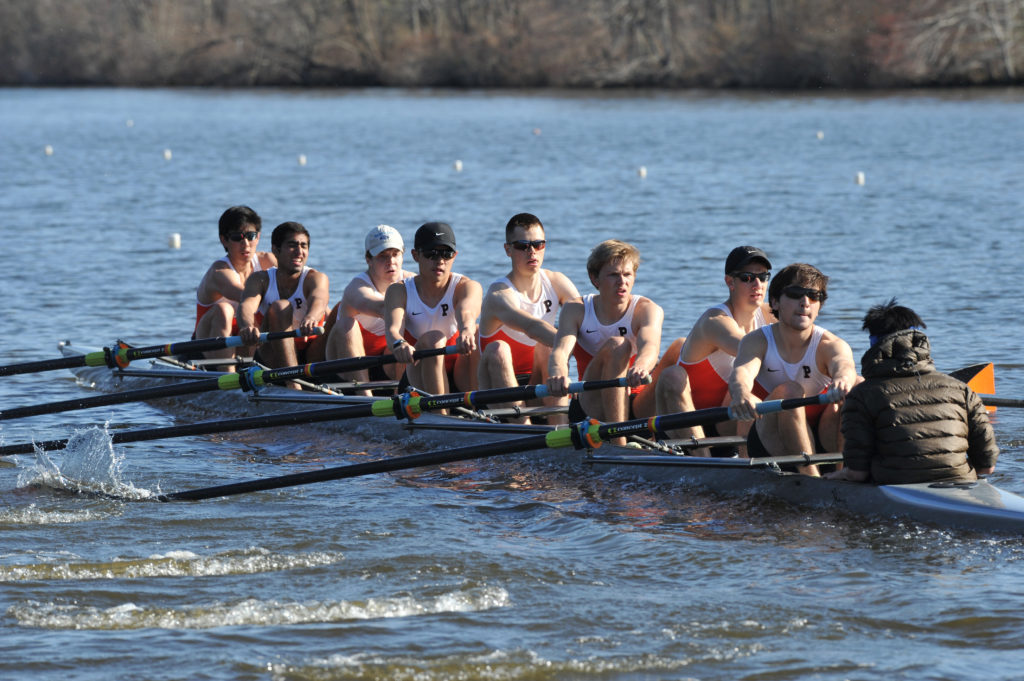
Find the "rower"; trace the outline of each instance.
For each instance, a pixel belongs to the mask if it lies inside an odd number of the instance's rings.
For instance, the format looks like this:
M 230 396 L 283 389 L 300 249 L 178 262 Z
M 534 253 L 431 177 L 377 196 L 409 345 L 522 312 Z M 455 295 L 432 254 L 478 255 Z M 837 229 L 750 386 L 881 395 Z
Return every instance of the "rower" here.
M 630 417 L 634 401 L 643 398 L 651 386 L 646 385 L 658 360 L 663 317 L 662 308 L 646 297 L 632 294 L 640 258 L 639 250 L 633 245 L 617 240 L 607 240 L 597 245 L 588 257 L 587 269 L 590 280 L 598 292 L 565 304 L 560 315 L 555 344 L 549 358 L 548 388 L 553 396 L 565 395 L 569 384 L 568 365 L 570 353 L 575 357 L 580 380 L 599 380 L 626 377 L 629 389 L 608 389 L 579 395 L 579 405 L 585 414 L 604 422 L 625 420 Z M 624 444 L 624 438 L 616 438 L 616 444 Z M 571 419 L 575 415 L 571 406 Z
M 260 216 L 248 206 L 233 206 L 224 211 L 218 222 L 219 239 L 226 253 L 212 263 L 202 278 L 196 290 L 196 322 L 192 339 L 234 336 L 238 334 L 238 313 L 246 279 L 252 272 L 265 270 L 277 264 L 273 254 L 258 250 L 262 224 Z M 204 357 L 231 359 L 237 355 L 235 347 L 204 352 Z M 228 371 L 234 371 L 234 364 L 222 367 Z
M 449 393 L 453 385 L 457 391 L 475 390 L 479 351 L 477 345 L 477 321 L 481 306 L 481 287 L 477 282 L 451 270 L 457 254 L 454 231 L 447 223 L 430 222 L 421 226 L 415 234 L 412 255 L 418 266 L 418 274 L 388 287 L 385 293 L 385 337 L 399 363 L 407 364 L 405 377 L 410 385 L 432 394 Z M 454 344 L 459 349 L 456 355 L 438 356 L 413 361 L 413 351 L 443 347 Z
M 675 341 L 665 355 L 673 354 L 671 363 L 658 376 L 655 389 L 658 414 L 674 413 L 729 405 L 728 382 L 740 342 L 744 335 L 775 321 L 765 297 L 770 277 L 771 264 L 765 252 L 753 246 L 738 246 L 730 252 L 725 262 L 725 284 L 729 292 L 727 300 L 704 311 L 686 336 Z M 746 435 L 750 425 L 747 421 L 738 431 L 735 420 L 708 426 L 711 435 Z M 705 432 L 700 425 L 671 432 L 673 438 L 705 438 Z M 694 455 L 710 455 L 707 447 L 693 450 Z
M 999 452 L 985 407 L 971 388 L 956 379 L 935 370 L 928 337 L 921 331 L 927 326 L 913 310 L 897 304 L 895 298 L 886 303 L 870 308 L 863 320 L 863 329 L 869 332 L 871 346 L 861 359 L 864 381 L 852 389 L 847 397 L 842 420 L 844 468 L 827 476 L 831 478 L 858 481 L 872 480 L 878 484 L 899 484 L 954 480 L 977 480 L 978 476 L 992 474 Z
M 778 321 L 746 334 L 740 342 L 729 383 L 730 407 L 735 418 L 741 420 L 757 419 L 746 440 L 750 458 L 842 450 L 839 403 L 779 412 L 761 416 L 754 408 L 763 399 L 782 399 L 808 396 L 832 390 L 839 399 L 845 396 L 858 380 L 850 346 L 836 335 L 814 324 L 827 297 L 828 278 L 813 266 L 801 263 L 787 266 L 772 278 L 768 293 L 771 309 Z M 801 473 L 817 476 L 820 471 L 812 464 L 798 467 Z
M 274 229 L 271 236 L 272 250 L 278 264 L 266 271 L 257 271 L 246 280 L 244 295 L 240 307 L 239 335 L 247 345 L 255 344 L 261 331 L 275 332 L 299 329 L 306 336 L 269 342 L 258 350 L 259 361 L 271 367 L 283 367 L 324 360 L 324 336 L 312 336 L 316 328 L 324 325 L 329 291 L 328 276 L 307 266 L 310 238 L 308 230 L 298 222 L 284 222 Z
M 557 333 L 555 326 L 561 307 L 570 300 L 579 299 L 578 289 L 564 273 L 542 268 L 547 244 L 544 226 L 536 216 L 528 213 L 521 213 L 512 217 L 505 226 L 504 249 L 513 266 L 507 275 L 491 283 L 483 299 L 480 323 L 480 342 L 481 358 L 478 374 L 479 389 L 487 389 L 516 386 L 519 381 L 518 376 L 524 376 L 526 384 L 537 385 L 546 383 L 548 359 Z M 558 398 L 545 398 L 545 405 L 564 405 L 569 401 L 565 396 Z M 560 416 L 551 416 L 548 423 L 564 423 L 567 419 Z M 520 422 L 529 423 L 529 417 L 524 417 Z M 522 403 L 516 403 L 498 406 L 517 406 Z
M 389 225 L 378 225 L 369 231 L 364 240 L 366 269 L 351 280 L 345 289 L 342 298 L 330 313 L 328 324 L 333 324 L 327 340 L 325 355 L 327 360 L 367 356 L 380 356 L 392 353 L 385 336 L 385 292 L 390 285 L 414 276 L 414 273 L 403 269 L 404 242 L 399 232 Z M 404 367 L 390 363 L 382 366 L 341 374 L 343 380 L 359 382 L 395 379 Z M 370 390 L 356 390 L 354 394 L 370 395 Z

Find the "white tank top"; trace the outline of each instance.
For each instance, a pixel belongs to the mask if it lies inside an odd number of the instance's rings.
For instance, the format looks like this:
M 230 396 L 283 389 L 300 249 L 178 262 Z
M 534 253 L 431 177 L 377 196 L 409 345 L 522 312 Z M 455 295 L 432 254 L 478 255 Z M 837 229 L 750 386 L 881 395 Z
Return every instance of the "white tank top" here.
M 767 340 L 767 349 L 759 372 L 756 378 L 757 383 L 770 393 L 773 389 L 787 381 L 793 381 L 803 386 L 807 395 L 818 394 L 832 383 L 832 379 L 817 370 L 816 353 L 825 329 L 815 326 L 810 342 L 803 357 L 796 363 L 784 362 L 779 354 L 771 327 L 766 326 L 761 329 Z
M 457 286 L 463 275 L 452 272 L 447 288 L 439 303 L 433 307 L 428 307 L 421 299 L 416 288 L 414 276 L 404 280 L 407 296 L 405 312 L 405 333 L 417 341 L 425 333 L 432 330 L 441 331 L 446 339 L 454 335 L 457 330 L 457 325 L 453 299 Z
M 385 323 L 383 318 L 363 313 L 357 313 L 354 317 L 362 329 L 371 334 L 379 336 L 383 336 L 385 332 Z M 385 293 L 377 289 L 370 276 L 365 272 L 361 272 L 352 279 L 361 281 L 380 293 Z
M 719 377 L 728 382 L 734 363 L 735 357 L 720 349 L 716 349 L 705 358 Z M 763 309 L 759 306 L 756 310 L 754 316 L 754 329 L 761 328 L 769 324 L 764 315 Z M 727 304 L 721 303 L 710 308 L 707 310 L 720 310 L 730 317 L 734 318 Z M 700 362 L 688 363 L 682 361 L 682 350 L 680 350 L 680 357 L 677 361 L 682 365 L 692 366 Z
M 583 297 L 585 308 L 585 313 L 577 338 L 577 344 L 584 350 L 592 356 L 596 355 L 602 344 L 611 337 L 620 336 L 628 338 L 634 355 L 637 347 L 636 336 L 632 328 L 633 315 L 640 296 L 633 295 L 630 303 L 626 311 L 620 319 L 609 324 L 600 324 L 594 309 L 593 300 L 596 294 L 588 294 Z
M 539 272 L 541 284 L 541 292 L 536 302 L 529 300 L 524 293 L 517 290 L 507 276 L 493 282 L 503 284 L 513 291 L 518 299 L 520 309 L 531 316 L 547 322 L 553 326 L 557 326 L 557 322 L 559 310 L 559 300 L 557 294 L 546 273 L 543 270 Z M 513 329 L 501 324 L 487 339 L 502 331 L 510 339 L 530 347 L 535 346 L 536 341 L 521 331 Z
M 294 293 L 287 300 L 292 305 L 293 313 L 293 323 L 296 327 L 300 325 L 307 312 L 308 302 L 305 298 L 304 289 L 304 282 L 310 267 L 304 266 Z M 271 303 L 280 299 L 276 278 L 277 267 L 272 267 L 267 270 L 268 274 L 268 284 L 267 291 L 258 309 L 261 314 L 265 317 Z

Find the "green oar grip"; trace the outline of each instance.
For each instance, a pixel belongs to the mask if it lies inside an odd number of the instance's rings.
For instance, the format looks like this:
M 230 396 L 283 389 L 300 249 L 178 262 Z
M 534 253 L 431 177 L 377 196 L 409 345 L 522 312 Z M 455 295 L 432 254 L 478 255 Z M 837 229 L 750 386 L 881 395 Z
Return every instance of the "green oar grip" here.
M 102 367 L 107 366 L 107 359 L 105 351 L 98 351 L 87 353 L 84 358 L 85 366 L 94 367 Z
M 573 428 L 560 428 L 562 429 L 552 430 L 545 434 L 545 443 L 548 448 L 554 448 L 573 447 Z
M 233 390 L 241 390 L 241 384 L 240 375 L 237 373 L 227 373 L 217 378 L 218 389 L 226 391 Z

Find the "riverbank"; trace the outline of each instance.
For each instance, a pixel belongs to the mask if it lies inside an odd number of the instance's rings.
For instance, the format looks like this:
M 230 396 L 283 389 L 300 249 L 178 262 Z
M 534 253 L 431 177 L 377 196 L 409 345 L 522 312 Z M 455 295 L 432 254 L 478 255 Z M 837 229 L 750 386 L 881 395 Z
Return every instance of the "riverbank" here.
M 342 4 L 317 0 L 227 0 L 127 2 L 116 0 L 14 0 L 0 6 L 0 85 L 301 87 L 616 88 L 644 87 L 687 88 L 853 89 L 1020 84 L 1024 65 L 1024 0 L 932 0 L 895 10 L 886 0 L 781 0 L 713 2 L 650 0 L 599 0 L 577 4 L 546 0 L 398 0 L 351 0 Z

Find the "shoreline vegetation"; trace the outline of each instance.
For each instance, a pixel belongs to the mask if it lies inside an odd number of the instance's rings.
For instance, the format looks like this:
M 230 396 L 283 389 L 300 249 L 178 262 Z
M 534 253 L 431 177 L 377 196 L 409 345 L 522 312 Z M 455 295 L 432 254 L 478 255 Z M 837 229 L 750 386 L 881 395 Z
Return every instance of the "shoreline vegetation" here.
M 577 0 L 157 0 L 11 0 L 0 5 L 0 86 L 434 87 L 475 88 L 692 88 L 853 89 L 1022 84 L 1024 71 L 1024 0 Z

